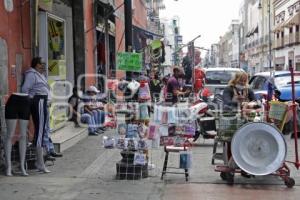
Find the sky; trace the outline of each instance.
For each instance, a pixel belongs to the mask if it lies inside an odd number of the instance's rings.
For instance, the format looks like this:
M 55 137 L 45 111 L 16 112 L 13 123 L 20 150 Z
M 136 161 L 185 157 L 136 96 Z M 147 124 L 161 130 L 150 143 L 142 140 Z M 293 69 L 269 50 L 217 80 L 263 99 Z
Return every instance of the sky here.
M 183 42 L 184 44 L 195 38 L 196 36 L 201 35 L 201 37 L 195 41 L 195 45 L 201 47 L 210 48 L 211 44 L 219 42 L 219 37 L 225 34 L 229 29 L 230 24 L 233 19 L 239 19 L 239 11 L 243 0 L 176 0 L 163 0 L 166 8 L 165 10 L 160 10 L 160 17 L 170 19 L 175 16 L 179 16 L 180 33 L 183 37 Z

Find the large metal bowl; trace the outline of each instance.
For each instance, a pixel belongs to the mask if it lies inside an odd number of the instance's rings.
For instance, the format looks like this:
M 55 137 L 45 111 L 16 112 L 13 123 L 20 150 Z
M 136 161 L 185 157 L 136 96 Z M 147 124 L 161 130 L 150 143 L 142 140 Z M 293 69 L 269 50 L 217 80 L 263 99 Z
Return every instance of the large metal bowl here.
M 246 124 L 236 131 L 232 139 L 231 148 L 233 158 L 235 162 L 241 169 L 250 174 L 255 175 L 267 175 L 277 171 L 282 165 L 285 160 L 286 156 L 287 148 L 285 140 L 282 135 L 280 131 L 275 127 L 269 124 L 260 122 Z

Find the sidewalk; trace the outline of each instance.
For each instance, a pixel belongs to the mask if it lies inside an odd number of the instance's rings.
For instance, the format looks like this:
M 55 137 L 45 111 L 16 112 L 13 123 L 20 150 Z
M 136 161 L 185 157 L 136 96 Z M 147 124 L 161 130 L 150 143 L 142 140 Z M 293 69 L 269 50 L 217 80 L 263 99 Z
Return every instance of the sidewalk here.
M 160 180 L 164 155 L 162 148 L 151 151 L 152 162 L 157 166 L 154 170 L 149 171 L 150 177 L 142 180 L 128 181 L 124 180 L 120 181 L 115 179 L 116 171 L 116 162 L 121 159 L 120 150 L 111 150 L 103 149 L 101 140 L 103 136 L 90 136 L 63 152 L 65 157 L 57 159 L 54 166 L 48 166 L 52 173 L 48 174 L 39 174 L 33 171 L 29 171 L 30 177 L 8 177 L 0 176 L 0 199 L 29 199 L 33 200 L 54 199 L 65 200 L 74 199 L 78 200 L 101 199 L 127 199 L 133 200 L 148 199 L 152 200 L 157 199 L 222 199 L 254 199 L 254 195 L 259 197 L 255 199 L 295 199 L 299 197 L 300 191 L 300 173 L 291 166 L 292 174 L 296 181 L 296 186 L 292 189 L 287 189 L 283 182 L 277 177 L 271 176 L 257 177 L 254 179 L 247 179 L 236 175 L 235 186 L 229 186 L 222 181 L 218 173 L 214 172 L 214 166 L 211 165 L 212 145 L 213 140 L 200 141 L 193 149 L 193 167 L 190 173 L 190 182 L 185 182 L 184 175 L 167 175 L 163 181 Z M 178 166 L 178 157 L 176 154 L 169 157 L 170 164 Z M 104 135 L 112 135 L 114 131 L 107 131 Z M 292 140 L 289 140 L 288 146 L 293 146 Z M 290 158 L 291 150 L 288 154 Z

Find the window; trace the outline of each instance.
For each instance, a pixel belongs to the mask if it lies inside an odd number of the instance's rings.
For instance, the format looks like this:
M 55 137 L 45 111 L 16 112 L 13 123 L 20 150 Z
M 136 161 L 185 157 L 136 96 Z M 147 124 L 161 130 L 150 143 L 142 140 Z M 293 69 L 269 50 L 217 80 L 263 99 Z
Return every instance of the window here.
M 284 31 L 281 32 L 281 36 L 283 39 L 284 35 Z
M 280 34 L 279 33 L 275 34 L 278 36 L 275 37 L 279 38 L 280 36 Z
M 296 25 L 296 32 L 299 32 L 299 25 Z
M 293 33 L 293 27 L 290 27 L 289 29 L 289 33 Z

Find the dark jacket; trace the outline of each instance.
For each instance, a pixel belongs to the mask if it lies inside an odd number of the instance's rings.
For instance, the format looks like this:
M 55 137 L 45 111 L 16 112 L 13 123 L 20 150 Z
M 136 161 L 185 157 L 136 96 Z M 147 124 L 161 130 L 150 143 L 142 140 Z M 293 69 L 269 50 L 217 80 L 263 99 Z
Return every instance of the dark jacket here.
M 233 102 L 234 92 L 234 88 L 233 86 L 229 86 L 225 88 L 223 92 L 223 105 L 224 110 L 236 110 L 238 106 L 238 102 L 234 101 Z M 248 88 L 241 91 L 235 88 L 238 93 L 243 94 L 243 92 L 247 92 L 247 97 L 249 102 L 252 101 L 256 100 L 255 96 L 252 90 Z

